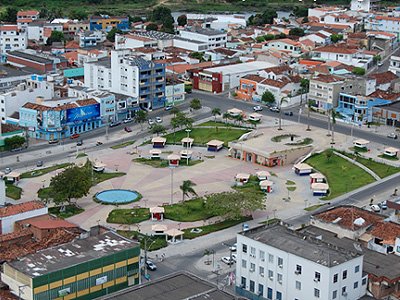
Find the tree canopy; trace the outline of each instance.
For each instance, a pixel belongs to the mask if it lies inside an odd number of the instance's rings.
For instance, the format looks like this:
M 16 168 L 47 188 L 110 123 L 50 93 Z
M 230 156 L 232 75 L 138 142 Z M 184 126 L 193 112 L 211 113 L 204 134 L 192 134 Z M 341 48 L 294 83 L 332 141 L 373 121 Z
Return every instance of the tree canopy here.
M 201 109 L 202 107 L 202 105 L 200 99 L 197 98 L 193 99 L 190 103 L 190 108 L 196 110 Z
M 155 23 L 150 23 L 146 26 L 146 30 L 149 31 L 157 31 L 158 29 L 158 25 Z
M 107 40 L 112 41 L 110 42 L 115 42 L 115 38 L 116 34 L 120 34 L 123 32 L 120 29 L 116 28 L 112 28 L 107 34 Z
M 15 136 L 8 138 L 7 137 L 4 141 L 5 147 L 6 150 L 10 150 L 14 149 L 19 148 L 25 143 L 26 139 L 23 137 L 15 135 Z
M 64 33 L 60 31 L 53 30 L 51 33 L 50 37 L 47 40 L 47 45 L 50 45 L 55 42 L 63 42 L 65 40 L 64 35 Z
M 353 74 L 361 76 L 365 75 L 366 72 L 364 68 L 360 67 L 354 67 L 352 70 L 352 72 Z
M 73 19 L 82 20 L 87 19 L 88 15 L 89 14 L 85 11 L 81 9 L 73 9 L 69 14 L 69 18 L 75 20 Z
M 292 28 L 289 32 L 289 35 L 297 36 L 301 37 L 305 35 L 305 33 L 303 29 L 302 28 L 294 27 L 296 28 Z
M 174 20 L 172 16 L 171 11 L 168 7 L 162 6 L 157 6 L 156 9 L 155 7 L 149 17 L 149 20 L 158 24 L 162 24 L 162 31 L 172 33 L 174 32 Z
M 177 22 L 179 26 L 185 26 L 187 23 L 187 16 L 185 15 L 181 15 L 177 18 Z
M 343 40 L 343 35 L 341 34 L 332 34 L 330 37 L 332 42 L 335 43 L 339 42 L 339 41 Z
M 4 12 L 0 14 L 0 21 L 11 23 L 15 23 L 17 18 L 17 14 L 18 10 L 14 7 L 7 7 Z
M 264 103 L 273 104 L 276 100 L 274 95 L 269 91 L 265 91 L 263 95 L 262 96 L 261 102 L 262 101 Z

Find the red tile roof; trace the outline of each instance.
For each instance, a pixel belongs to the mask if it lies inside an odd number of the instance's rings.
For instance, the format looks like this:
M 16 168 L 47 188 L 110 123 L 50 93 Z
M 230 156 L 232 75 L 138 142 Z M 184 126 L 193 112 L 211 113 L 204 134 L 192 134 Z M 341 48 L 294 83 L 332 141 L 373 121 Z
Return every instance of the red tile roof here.
M 249 74 L 241 78 L 245 79 L 259 83 L 263 82 L 266 78 L 264 77 L 260 77 L 262 76 L 251 74 Z
M 332 75 L 328 75 L 321 74 L 311 80 L 314 80 L 326 83 L 330 83 L 344 81 L 342 80 L 345 80 L 340 77 Z
M 375 19 L 378 20 L 382 20 L 391 21 L 400 22 L 400 17 L 396 17 L 380 16 L 376 16 Z
M 284 65 L 280 66 L 270 67 L 263 70 L 266 72 L 271 72 L 278 75 L 279 74 L 284 74 L 288 73 L 293 70 L 287 65 Z
M 39 11 L 33 10 L 28 10 L 24 11 L 19 11 L 17 12 L 17 16 L 24 16 L 24 17 L 28 16 L 39 15 Z
M 99 104 L 98 103 L 95 99 L 91 98 L 89 99 L 77 100 L 76 103 L 80 106 L 86 106 L 95 104 Z
M 396 237 L 400 237 L 400 224 L 398 224 L 391 222 L 381 222 L 375 225 L 374 225 L 372 229 L 369 233 L 375 237 L 382 239 L 384 244 L 388 244 L 392 245 L 395 244 Z
M 18 26 L 14 25 L 16 26 L 12 25 L 7 25 L 3 26 L 0 26 L 0 31 L 18 31 Z
M 356 49 L 351 49 L 347 48 L 344 44 L 339 44 L 337 45 L 330 45 L 317 48 L 313 51 L 318 52 L 327 52 L 332 53 L 349 54 L 354 54 L 358 52 L 358 50 Z
M 393 101 L 400 99 L 400 93 L 393 93 L 377 89 L 376 91 L 369 95 L 369 97 L 374 98 L 378 98 Z
M 371 78 L 376 79 L 377 86 L 378 85 L 383 84 L 390 83 L 395 80 L 399 78 L 398 76 L 390 71 L 386 71 L 386 72 L 379 73 L 375 73 L 368 76 Z
M 30 224 L 31 226 L 36 227 L 40 229 L 45 229 L 64 228 L 76 228 L 79 226 L 78 225 L 71 223 L 62 219 L 56 219 L 52 220 L 43 220 L 31 221 Z
M 72 40 L 72 41 L 67 42 L 65 46 L 66 49 L 78 49 L 80 48 L 78 43 L 77 42 Z
M 46 206 L 42 203 L 38 201 L 30 201 L 28 202 L 22 203 L 8 206 L 1 208 L 0 209 L 0 218 L 2 218 L 30 211 L 40 209 L 45 207 Z

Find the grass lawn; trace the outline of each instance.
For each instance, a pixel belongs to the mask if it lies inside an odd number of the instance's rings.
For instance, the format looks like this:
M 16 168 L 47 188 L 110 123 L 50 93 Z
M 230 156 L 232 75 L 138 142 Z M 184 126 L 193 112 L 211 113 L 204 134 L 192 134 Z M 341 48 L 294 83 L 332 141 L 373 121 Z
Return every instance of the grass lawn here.
M 109 223 L 126 224 L 135 224 L 150 219 L 150 212 L 148 208 L 135 208 L 133 209 L 115 209 L 110 212 L 107 218 L 107 222 Z
M 110 148 L 115 150 L 118 149 L 126 147 L 131 145 L 134 144 L 135 141 L 133 140 L 134 141 L 129 141 L 119 144 L 112 146 Z
M 288 191 L 292 192 L 296 190 L 296 186 L 288 186 L 287 189 Z
M 85 157 L 88 155 L 86 153 L 80 152 L 82 153 L 78 153 L 76 156 L 76 158 L 80 158 Z
M 133 240 L 137 240 L 140 239 L 140 245 L 142 249 L 144 249 L 146 244 L 148 251 L 154 251 L 168 246 L 168 244 L 165 238 L 165 236 L 158 236 L 146 237 L 142 234 L 140 234 L 136 231 L 117 230 L 117 233 L 125 237 Z M 147 243 L 145 243 L 145 238 L 147 241 Z
M 209 121 L 202 123 L 195 126 L 205 127 L 204 126 L 210 127 L 208 126 L 215 127 L 228 127 L 245 128 L 249 128 L 247 127 L 238 125 L 231 123 L 227 123 L 219 121 Z
M 296 183 L 294 181 L 288 180 L 286 181 L 286 185 L 296 185 Z
M 184 239 L 191 239 L 211 233 L 231 227 L 241 223 L 253 219 L 250 217 L 242 217 L 241 219 L 233 220 L 226 220 L 219 223 L 198 227 L 197 228 L 202 230 L 201 232 L 197 233 L 191 232 L 191 229 L 184 229 Z
M 83 209 L 72 204 L 73 205 L 67 205 L 65 206 L 65 210 L 66 211 L 60 212 L 61 207 L 52 207 L 48 209 L 50 214 L 56 215 L 57 217 L 64 218 L 68 218 L 81 213 L 85 210 Z
M 260 222 L 260 224 L 270 225 L 273 224 L 277 223 L 281 221 L 279 218 L 271 218 L 273 219 L 269 219 L 265 221 Z
M 110 179 L 123 176 L 127 174 L 123 172 L 114 172 L 104 173 L 93 172 L 94 181 L 93 185 L 97 185 L 97 184 Z
M 40 169 L 32 171 L 25 172 L 21 174 L 21 179 L 25 178 L 29 178 L 38 177 L 46 174 L 59 169 L 65 168 L 71 165 L 70 163 L 65 163 L 61 164 L 58 164 L 53 166 Z
M 309 211 L 313 211 L 325 205 L 326 204 L 316 204 L 318 205 L 313 205 L 306 208 L 303 210 Z
M 276 142 L 280 142 L 285 139 L 290 139 L 291 136 L 296 137 L 298 137 L 298 135 L 290 134 L 285 134 L 281 135 L 275 136 L 271 138 L 271 141 Z
M 199 145 L 206 145 L 209 141 L 214 139 L 224 141 L 224 146 L 228 146 L 228 142 L 236 140 L 241 136 L 250 131 L 243 129 L 232 129 L 220 128 L 217 130 L 210 130 L 210 128 L 193 128 L 190 133 L 190 137 L 194 139 L 194 144 Z M 173 143 L 180 142 L 183 138 L 187 137 L 187 133 L 183 130 L 175 132 L 175 138 L 173 133 L 163 136 L 167 139 L 167 143 Z
M 342 158 L 334 154 L 332 156 L 329 161 L 324 152 L 321 153 L 316 154 L 307 159 L 306 162 L 326 177 L 330 188 L 330 192 L 328 196 L 323 197 L 322 199 L 327 200 L 332 199 L 353 190 L 373 182 L 375 181 L 373 177 L 365 171 Z
M 23 192 L 22 188 L 19 187 L 14 185 L 15 184 L 6 184 L 6 196 L 10 198 L 15 200 L 19 200 L 21 198 L 22 190 Z
M 397 157 L 390 156 L 383 154 L 377 156 L 384 159 L 395 161 L 397 161 L 400 159 L 396 156 Z
M 348 149 L 353 152 L 365 153 L 369 151 L 368 150 L 367 148 L 351 147 Z
M 169 166 L 169 164 L 168 160 L 158 159 L 157 159 L 138 158 L 134 159 L 132 161 L 143 164 L 148 165 L 155 168 L 165 168 Z M 186 165 L 186 160 L 182 160 L 180 164 L 180 166 L 193 166 L 203 162 L 202 160 L 189 160 L 189 165 Z
M 205 220 L 209 218 L 216 216 L 210 212 L 206 211 L 204 207 L 204 200 L 201 198 L 195 198 L 197 199 L 190 200 L 183 202 L 171 205 L 164 206 L 165 210 L 165 218 L 176 221 L 181 222 L 192 222 L 196 221 Z
M 308 138 L 305 138 L 299 141 L 295 142 L 290 142 L 285 144 L 285 145 L 296 146 L 302 146 L 309 145 L 313 143 L 313 139 L 306 137 Z
M 257 177 L 253 175 L 251 175 L 249 179 L 248 183 L 245 184 L 241 186 L 234 186 L 233 188 L 238 191 L 240 192 L 247 193 L 252 193 L 259 194 L 264 196 L 265 194 L 260 188 L 259 181 Z
M 375 161 L 372 159 L 361 157 L 359 156 L 357 157 L 353 154 L 345 152 L 340 152 L 340 153 L 349 157 L 350 158 L 354 159 L 371 170 L 381 178 L 383 178 L 394 174 L 399 172 L 400 168 L 386 164 Z
M 46 187 L 44 188 L 40 188 L 38 191 L 38 197 L 43 200 L 45 199 L 49 199 L 50 198 L 49 194 L 50 196 L 51 189 L 50 187 Z

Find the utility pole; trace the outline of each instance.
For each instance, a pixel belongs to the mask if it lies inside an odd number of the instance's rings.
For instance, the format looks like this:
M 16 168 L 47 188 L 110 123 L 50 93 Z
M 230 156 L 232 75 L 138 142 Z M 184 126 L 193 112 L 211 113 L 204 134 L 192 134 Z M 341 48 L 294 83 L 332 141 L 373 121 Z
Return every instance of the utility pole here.
M 188 167 L 189 164 L 189 152 L 188 154 L 189 150 L 189 136 L 191 131 L 188 127 L 186 130 L 187 134 L 187 137 L 188 139 L 186 144 L 187 146 L 186 161 Z

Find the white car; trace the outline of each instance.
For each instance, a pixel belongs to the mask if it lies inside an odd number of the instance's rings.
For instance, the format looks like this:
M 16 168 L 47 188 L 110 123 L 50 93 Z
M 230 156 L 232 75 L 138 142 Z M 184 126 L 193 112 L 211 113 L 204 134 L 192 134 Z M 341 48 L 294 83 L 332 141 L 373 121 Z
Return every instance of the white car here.
M 221 261 L 228 265 L 232 265 L 234 262 L 235 261 L 228 256 L 224 257 L 223 258 L 222 256 Z
M 237 243 L 235 243 L 229 247 L 229 250 L 233 252 L 236 252 L 237 250 Z
M 123 120 L 123 123 L 129 123 L 133 121 L 133 119 L 131 118 L 127 118 Z
M 153 119 L 148 119 L 148 124 L 150 125 L 154 125 L 154 123 L 155 123 Z
M 237 260 L 237 254 L 232 254 L 232 259 L 236 264 Z
M 156 123 L 162 123 L 163 121 L 160 117 L 156 117 L 155 120 Z
M 380 212 L 381 208 L 380 209 L 379 205 L 373 204 L 374 205 L 370 205 L 370 207 L 371 211 L 376 212 Z
M 253 110 L 257 112 L 257 111 L 261 111 L 264 109 L 259 105 L 256 106 L 255 107 L 254 105 Z

